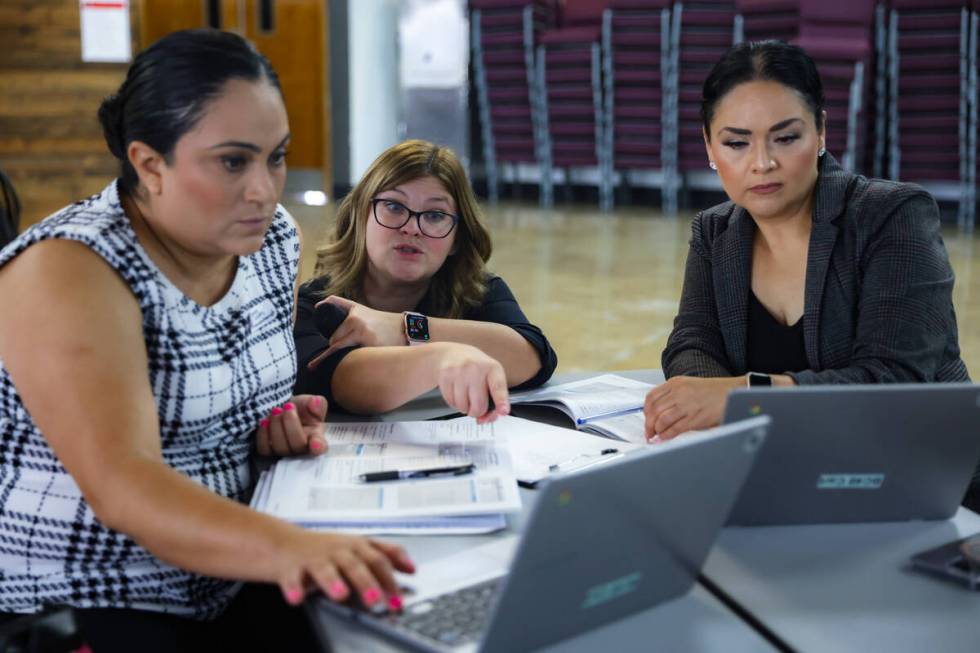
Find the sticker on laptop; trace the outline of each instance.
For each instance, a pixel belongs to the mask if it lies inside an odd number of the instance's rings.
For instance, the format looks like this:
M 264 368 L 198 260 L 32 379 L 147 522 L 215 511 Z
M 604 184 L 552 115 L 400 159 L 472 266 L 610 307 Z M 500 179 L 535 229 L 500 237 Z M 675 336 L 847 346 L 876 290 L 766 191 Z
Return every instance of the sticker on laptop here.
M 876 490 L 881 488 L 885 478 L 885 474 L 821 474 L 817 480 L 817 489 L 822 490 Z
M 630 574 L 593 587 L 587 590 L 587 594 L 581 605 L 582 610 L 595 607 L 631 593 L 636 590 L 643 575 L 641 572 L 635 572 Z
M 572 499 L 572 495 L 571 490 L 565 489 L 559 493 L 558 500 L 558 506 L 563 507 L 569 505 Z

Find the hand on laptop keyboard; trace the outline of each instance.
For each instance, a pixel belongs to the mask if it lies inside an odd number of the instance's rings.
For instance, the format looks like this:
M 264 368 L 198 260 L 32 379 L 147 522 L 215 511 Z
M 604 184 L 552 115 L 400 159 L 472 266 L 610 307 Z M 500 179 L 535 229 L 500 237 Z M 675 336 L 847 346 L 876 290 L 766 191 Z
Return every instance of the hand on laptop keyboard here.
M 331 533 L 317 533 L 297 528 L 282 550 L 278 583 L 288 603 L 295 605 L 301 603 L 307 590 L 317 588 L 333 601 L 344 602 L 355 596 L 370 610 L 377 606 L 400 610 L 402 603 L 399 587 L 394 579 L 393 570 L 414 574 L 415 566 L 401 547 L 363 537 Z

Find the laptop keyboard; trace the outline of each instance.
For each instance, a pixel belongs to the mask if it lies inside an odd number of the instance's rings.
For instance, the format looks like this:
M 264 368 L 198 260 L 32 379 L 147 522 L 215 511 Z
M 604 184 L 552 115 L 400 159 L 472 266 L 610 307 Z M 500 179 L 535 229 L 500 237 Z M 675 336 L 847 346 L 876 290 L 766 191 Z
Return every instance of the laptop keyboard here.
M 499 577 L 489 581 L 448 593 L 408 607 L 402 614 L 393 616 L 393 620 L 396 625 L 411 632 L 444 645 L 455 646 L 466 644 L 478 640 L 486 625 L 490 614 L 490 604 L 503 578 Z

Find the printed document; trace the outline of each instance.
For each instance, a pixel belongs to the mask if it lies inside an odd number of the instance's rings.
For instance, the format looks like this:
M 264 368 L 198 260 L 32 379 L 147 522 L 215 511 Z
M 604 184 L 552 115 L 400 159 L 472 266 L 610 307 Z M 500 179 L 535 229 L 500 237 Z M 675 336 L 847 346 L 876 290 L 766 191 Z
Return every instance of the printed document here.
M 256 508 L 304 526 L 352 524 L 362 529 L 377 521 L 388 532 L 391 521 L 417 520 L 464 516 L 493 515 L 495 525 L 501 522 L 500 514 L 519 511 L 521 503 L 505 438 L 495 424 L 478 425 L 471 417 L 456 420 L 415 422 L 328 423 L 325 431 L 330 450 L 322 456 L 280 459 L 271 470 L 268 486 L 256 489 Z M 384 471 L 405 471 L 471 464 L 475 466 L 475 472 L 464 475 L 369 483 L 358 480 L 361 474 Z

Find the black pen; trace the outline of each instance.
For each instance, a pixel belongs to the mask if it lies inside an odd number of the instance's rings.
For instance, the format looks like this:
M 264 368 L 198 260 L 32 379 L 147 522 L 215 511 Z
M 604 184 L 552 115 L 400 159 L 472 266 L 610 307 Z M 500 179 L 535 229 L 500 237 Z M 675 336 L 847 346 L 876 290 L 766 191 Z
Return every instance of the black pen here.
M 358 476 L 359 481 L 367 483 L 386 481 L 425 478 L 443 475 L 459 476 L 473 472 L 475 468 L 474 464 L 470 463 L 463 465 L 411 470 L 393 470 L 389 471 L 365 473 Z
M 598 454 L 582 454 L 560 462 L 549 465 L 549 472 L 559 471 L 563 467 L 580 459 L 584 458 L 588 459 L 598 456 L 604 456 L 614 454 L 618 454 L 619 450 L 615 448 L 602 449 Z

